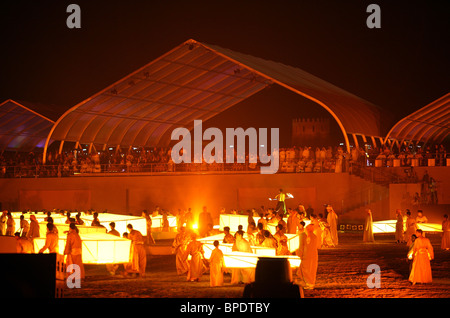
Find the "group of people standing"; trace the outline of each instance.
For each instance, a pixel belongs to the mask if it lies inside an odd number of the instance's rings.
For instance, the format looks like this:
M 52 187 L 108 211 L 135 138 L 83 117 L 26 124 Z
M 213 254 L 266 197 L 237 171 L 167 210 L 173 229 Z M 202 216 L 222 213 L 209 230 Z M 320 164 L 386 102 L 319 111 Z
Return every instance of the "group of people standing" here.
M 297 282 L 303 289 L 314 289 L 315 285 L 318 265 L 318 250 L 324 247 L 337 247 L 339 242 L 338 237 L 337 225 L 338 223 L 338 216 L 331 205 L 326 205 L 325 211 L 326 215 L 325 217 L 320 213 L 317 217 L 314 213 L 309 216 L 310 222 L 305 228 L 305 221 L 300 221 L 300 226 L 298 226 L 297 234 L 299 235 L 299 247 L 295 254 L 300 257 L 301 262 L 296 274 L 297 274 Z M 300 215 L 304 215 L 302 210 L 300 207 Z
M 252 253 L 252 246 L 275 248 L 277 255 L 290 255 L 295 254 L 301 258 L 301 264 L 296 273 L 297 283 L 305 289 L 313 289 L 315 285 L 318 263 L 318 252 L 321 248 L 338 246 L 338 233 L 337 229 L 338 217 L 332 206 L 326 205 L 325 212 L 326 216 L 311 214 L 307 217 L 303 206 L 299 205 L 296 209 L 287 209 L 287 218 L 283 219 L 283 213 L 257 213 L 254 209 L 248 212 L 248 226 L 245 233 L 242 224 L 234 235 L 230 231 L 229 227 L 224 228 L 222 242 L 213 242 L 216 248 L 209 259 L 205 259 L 201 243 L 197 241 L 195 235 L 187 233 L 185 227 L 175 238 L 173 246 L 177 256 L 176 266 L 179 274 L 188 274 L 188 280 L 199 280 L 209 265 L 211 286 L 223 286 L 223 273 L 228 271 L 224 266 L 223 255 L 219 248 L 221 243 L 233 244 L 232 251 L 238 251 Z M 411 261 L 409 280 L 412 284 L 421 283 L 428 283 L 432 281 L 430 260 L 434 259 L 434 251 L 430 241 L 416 224 L 429 222 L 422 211 L 418 211 L 417 217 L 413 217 L 408 209 L 404 216 L 401 211 L 397 209 L 397 223 L 395 235 L 396 242 L 405 244 L 408 249 L 407 258 Z M 231 269 L 231 283 L 235 284 L 240 282 L 251 283 L 254 276 L 254 269 Z M 373 222 L 371 209 L 367 209 L 366 220 L 363 233 L 363 242 L 374 242 L 372 227 Z M 441 247 L 445 250 L 450 250 L 450 222 L 445 214 L 442 226 L 443 233 Z M 299 248 L 292 254 L 287 247 L 287 238 L 285 233 L 299 234 Z M 275 225 L 276 232 L 271 234 L 269 224 Z M 191 262 L 186 261 L 191 254 Z M 256 216 L 260 217 L 255 223 Z
M 30 222 L 26 221 L 24 213 L 20 217 L 20 230 L 14 234 L 15 226 L 15 222 L 10 212 L 4 210 L 0 217 L 0 235 L 4 235 L 15 236 L 16 240 L 17 252 L 26 254 L 37 253 L 60 253 L 59 240 L 60 234 L 57 227 L 54 222 L 51 212 L 47 212 L 47 217 L 43 218 L 46 223 L 46 233 L 45 242 L 42 248 L 36 251 L 33 240 L 40 237 L 40 227 L 35 215 L 30 213 Z M 85 279 L 85 272 L 83 264 L 82 251 L 82 239 L 79 233 L 78 226 L 84 225 L 84 221 L 79 218 L 79 213 L 74 219 L 68 211 L 65 212 L 66 219 L 65 224 L 69 226 L 68 230 L 63 233 L 67 235 L 63 253 L 66 257 L 65 263 L 67 267 L 77 265 L 80 271 L 80 279 Z M 124 275 L 138 275 L 141 277 L 145 277 L 147 259 L 146 252 L 144 245 L 146 242 L 145 238 L 140 231 L 133 229 L 133 225 L 127 224 L 127 232 L 122 236 L 131 240 L 130 251 L 130 262 L 123 265 L 123 271 Z M 110 222 L 110 229 L 107 233 L 121 237 L 120 233 L 115 228 L 115 222 Z M 119 264 L 107 264 L 107 269 L 112 275 L 118 270 Z M 91 226 L 102 226 L 98 217 L 98 213 L 94 212 Z M 151 237 L 151 233 L 147 237 Z
M 20 217 L 20 230 L 14 234 L 15 224 L 10 212 L 4 211 L 1 218 L 5 215 L 7 216 L 7 231 L 3 232 L 3 227 L 1 227 L 1 235 L 14 235 L 16 239 L 17 252 L 26 254 L 37 253 L 41 254 L 47 251 L 50 253 L 59 253 L 59 232 L 57 227 L 54 223 L 51 213 L 47 213 L 47 217 L 43 220 L 46 222 L 46 236 L 44 245 L 39 251 L 35 251 L 34 242 L 35 239 L 40 237 L 40 227 L 35 215 L 31 214 L 29 224 L 23 213 Z M 70 222 L 68 231 L 64 232 L 67 234 L 66 242 L 63 253 L 66 257 L 66 266 L 76 265 L 79 269 L 80 279 L 85 279 L 85 274 L 82 259 L 82 242 L 75 222 Z
M 176 267 L 178 275 L 187 275 L 187 281 L 192 282 L 198 282 L 202 276 L 207 270 L 209 267 L 210 275 L 210 285 L 211 287 L 223 285 L 223 275 L 226 270 L 224 263 L 224 258 L 223 253 L 219 248 L 219 241 L 214 242 L 215 249 L 213 250 L 209 259 L 206 259 L 204 254 L 203 244 L 197 240 L 198 235 L 192 230 L 182 226 L 176 236 L 172 244 L 173 252 L 176 256 Z
M 412 284 L 421 283 L 432 283 L 432 274 L 430 261 L 434 259 L 434 249 L 429 239 L 425 237 L 424 231 L 419 228 L 417 224 L 429 222 L 428 221 L 427 217 L 423 215 L 423 211 L 418 209 L 417 217 L 412 217 L 410 210 L 407 209 L 405 215 L 403 215 L 401 210 L 397 208 L 396 212 L 397 220 L 396 224 L 395 239 L 397 243 L 405 243 L 408 247 L 407 259 L 411 262 L 409 280 Z M 450 250 L 450 224 L 447 213 L 442 222 L 442 232 L 441 248 L 444 250 Z
M 305 288 L 313 289 L 315 284 L 318 262 L 318 249 L 325 247 L 336 247 L 338 243 L 337 224 L 338 217 L 331 205 L 326 205 L 326 216 L 312 214 L 307 217 L 305 208 L 302 204 L 295 209 L 288 209 L 286 222 L 283 218 L 284 213 L 269 213 L 274 211 L 270 209 L 267 214 L 257 213 L 255 209 L 248 211 L 248 224 L 245 232 L 243 226 L 239 225 L 238 229 L 233 235 L 228 227 L 224 227 L 222 243 L 218 240 L 214 242 L 215 249 L 213 250 L 209 259 L 205 258 L 202 243 L 197 240 L 198 234 L 187 227 L 181 226 L 172 244 L 173 252 L 176 256 L 176 267 L 178 275 L 187 275 L 187 281 L 199 281 L 202 275 L 210 268 L 210 286 L 223 286 L 223 274 L 229 271 L 225 268 L 223 254 L 219 247 L 221 243 L 232 244 L 232 251 L 249 253 L 253 253 L 252 247 L 261 246 L 275 249 L 277 255 L 298 255 L 302 260 L 301 264 L 297 271 L 297 279 L 300 285 Z M 251 268 L 232 268 L 231 273 L 231 284 L 248 283 L 253 282 L 255 270 Z M 299 249 L 291 253 L 288 247 L 286 233 L 299 235 Z M 271 233 L 269 224 L 274 225 L 275 233 Z

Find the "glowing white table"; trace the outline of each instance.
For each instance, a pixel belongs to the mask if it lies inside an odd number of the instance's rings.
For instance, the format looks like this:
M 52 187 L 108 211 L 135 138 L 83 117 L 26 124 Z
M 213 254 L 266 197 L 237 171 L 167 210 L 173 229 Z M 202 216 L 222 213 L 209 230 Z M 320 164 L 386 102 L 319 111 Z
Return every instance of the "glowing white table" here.
M 284 234 L 286 235 L 288 239 L 287 243 L 289 251 L 292 253 L 296 251 L 299 247 L 299 236 L 296 234 Z M 213 246 L 213 242 L 216 240 L 220 242 L 219 246 L 221 245 L 225 245 L 227 244 L 221 242 L 223 242 L 224 235 L 222 232 L 221 234 L 217 234 L 215 235 L 197 239 L 199 241 L 205 244 L 209 244 Z M 255 247 L 254 254 L 257 249 L 269 249 L 269 248 L 257 246 L 251 246 L 253 250 Z M 267 254 L 258 253 L 259 255 L 263 255 L 268 256 L 273 255 L 271 253 Z M 248 240 L 248 238 L 247 233 L 244 233 L 244 239 Z M 275 250 L 273 247 L 271 250 Z M 234 235 L 235 234 L 230 232 L 230 233 Z
M 238 230 L 238 226 L 241 225 L 243 226 L 243 230 L 246 231 L 248 226 L 248 215 L 223 214 L 221 214 L 220 219 L 219 230 L 223 231 L 226 226 L 230 227 L 230 232 L 235 232 Z M 267 225 L 268 230 L 274 235 L 278 229 L 276 227 L 278 223 L 273 223 L 269 222 Z M 253 217 L 256 225 L 260 217 Z M 310 220 L 305 220 L 305 227 L 310 224 Z M 284 221 L 287 222 L 287 218 L 283 218 Z
M 261 256 L 250 253 L 240 252 L 233 252 L 229 253 L 224 253 L 224 262 L 226 268 L 256 268 L 257 263 L 260 258 L 264 258 L 264 256 Z M 288 259 L 291 268 L 298 268 L 302 262 L 298 256 L 269 256 L 272 258 Z
M 126 263 L 130 262 L 130 252 L 131 240 L 115 236 L 110 234 L 94 233 L 90 233 L 88 234 L 80 234 L 82 242 L 82 254 L 83 264 L 113 264 Z M 63 254 L 65 248 L 67 236 L 60 233 L 59 240 L 59 254 Z M 45 237 L 43 237 L 34 239 L 34 248 L 37 253 L 45 244 Z M 44 252 L 48 254 L 48 250 Z
M 151 217 L 152 223 L 152 227 L 151 225 L 152 230 L 155 229 L 162 230 L 163 226 L 163 219 L 162 215 L 156 215 L 158 216 Z M 167 216 L 167 217 L 169 228 L 176 228 L 177 226 L 177 220 L 175 216 Z
M 88 225 L 76 225 L 78 230 L 80 234 L 101 233 L 106 233 L 107 229 L 103 227 L 92 226 Z M 59 235 L 67 235 L 63 233 L 70 231 L 69 230 L 69 224 L 64 224 L 54 223 L 58 231 Z M 41 222 L 39 223 L 40 231 L 40 237 L 45 237 L 47 232 L 47 222 Z
M 145 218 L 143 217 L 134 216 L 117 214 L 109 213 L 98 213 L 98 218 L 100 222 L 106 229 L 110 230 L 109 224 L 114 221 L 115 225 L 115 228 L 121 235 L 127 231 L 127 225 L 130 224 L 133 226 L 133 229 L 138 230 L 143 236 L 147 236 L 147 223 Z M 81 218 L 85 223 L 87 225 L 91 225 L 93 219 L 93 215 L 89 214 L 89 215 L 83 213 Z
M 34 215 L 38 223 L 45 222 L 46 225 L 45 217 L 46 219 L 48 215 L 42 212 L 38 212 L 37 214 L 33 213 L 25 213 L 24 215 L 24 219 L 30 224 L 31 221 L 30 218 L 31 215 Z M 19 232 L 20 230 L 20 217 L 22 214 L 22 212 L 11 212 L 13 218 L 15 222 L 15 232 Z M 66 220 L 66 216 L 56 213 L 52 213 L 51 215 L 52 219 L 53 217 L 54 223 L 59 223 L 64 224 Z
M 242 224 L 244 231 L 247 229 L 248 225 L 248 215 L 226 214 L 220 214 L 219 228 L 222 232 L 223 231 L 224 227 L 228 226 L 229 227 L 231 232 L 235 232 L 238 230 L 238 226 Z M 256 218 L 254 222 L 257 222 Z
M 395 233 L 396 229 L 396 225 L 397 221 L 395 220 L 385 220 L 381 221 L 373 222 L 372 229 L 373 233 Z M 441 224 L 433 223 L 416 223 L 418 228 L 424 231 L 425 232 L 442 232 L 442 226 Z
M 204 257 L 209 259 L 212 251 L 216 248 L 213 244 L 215 240 L 219 241 L 219 249 L 223 252 L 224 256 L 225 266 L 228 268 L 255 268 L 259 257 L 268 257 L 287 258 L 292 268 L 300 266 L 300 258 L 294 255 L 276 255 L 276 249 L 272 248 L 257 246 L 251 246 L 253 253 L 248 253 L 232 251 L 233 243 L 223 243 L 224 234 L 217 234 L 212 236 L 196 239 L 203 243 Z M 288 246 L 290 251 L 293 252 L 298 249 L 299 243 L 298 235 L 290 234 L 286 234 L 288 237 Z M 243 238 L 248 239 L 247 234 L 245 233 Z
M 257 263 L 258 259 L 266 257 L 274 258 L 287 259 L 289 262 L 291 268 L 297 268 L 300 266 L 301 260 L 298 256 L 292 255 L 275 255 L 275 249 L 271 249 L 274 251 L 272 253 L 268 253 L 268 249 L 259 251 L 268 255 L 262 255 L 258 254 L 241 252 L 235 251 L 231 251 L 231 246 L 226 246 L 223 244 L 218 247 L 222 250 L 224 257 L 225 268 L 256 268 Z M 209 244 L 204 244 L 205 259 L 209 259 L 212 249 L 215 247 Z M 190 254 L 188 259 L 191 259 Z

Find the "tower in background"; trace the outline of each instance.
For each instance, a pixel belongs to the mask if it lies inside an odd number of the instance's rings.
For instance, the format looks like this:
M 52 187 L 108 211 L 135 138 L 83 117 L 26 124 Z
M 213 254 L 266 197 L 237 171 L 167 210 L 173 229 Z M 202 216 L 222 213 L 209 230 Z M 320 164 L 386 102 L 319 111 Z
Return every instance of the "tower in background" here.
M 330 118 L 298 118 L 292 120 L 292 131 L 291 142 L 292 146 L 326 146 L 330 145 L 331 135 L 330 122 Z

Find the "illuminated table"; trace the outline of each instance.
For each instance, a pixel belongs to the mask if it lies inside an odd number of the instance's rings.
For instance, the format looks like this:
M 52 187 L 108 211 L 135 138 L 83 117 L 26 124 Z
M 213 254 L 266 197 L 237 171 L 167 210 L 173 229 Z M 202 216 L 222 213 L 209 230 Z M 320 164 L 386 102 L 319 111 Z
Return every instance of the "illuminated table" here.
M 80 234 L 101 233 L 106 233 L 107 229 L 103 227 L 99 227 L 95 226 L 96 227 L 85 225 L 76 225 L 78 230 Z M 69 224 L 62 224 L 54 223 L 58 231 L 59 236 L 60 235 L 65 235 L 64 233 L 69 231 Z M 47 222 L 41 222 L 39 223 L 40 231 L 40 237 L 45 237 L 47 232 Z
M 291 253 L 295 252 L 299 247 L 299 238 L 298 234 L 290 234 L 286 233 L 285 235 L 286 235 L 288 239 L 287 242 L 288 248 Z
M 275 249 L 273 248 L 256 247 L 252 246 L 252 250 L 256 253 L 250 253 L 234 251 L 231 251 L 232 247 L 232 244 L 227 244 L 223 243 L 219 245 L 219 249 L 223 252 L 224 258 L 225 268 L 255 268 L 259 258 L 268 257 L 275 258 L 288 259 L 291 268 L 299 268 L 301 261 L 299 257 L 294 255 L 276 255 Z M 205 258 L 209 259 L 212 251 L 215 247 L 211 244 L 205 243 L 203 245 Z M 190 254 L 188 258 L 189 259 L 191 258 Z
M 424 231 L 425 232 L 442 232 L 442 224 L 432 223 L 417 223 L 418 228 Z
M 224 235 L 223 233 L 201 238 L 196 239 L 204 244 L 209 244 L 214 248 L 213 244 L 216 239 L 220 243 L 219 248 L 223 245 L 227 245 L 226 243 L 222 243 L 223 241 Z M 287 242 L 288 248 L 291 253 L 295 252 L 299 247 L 299 236 L 296 234 L 285 234 L 288 238 Z M 252 244 L 251 248 L 255 250 L 253 252 L 257 254 L 266 256 L 275 255 L 270 252 L 265 253 L 260 251 L 267 249 L 275 251 L 275 248 L 270 248 L 258 246 L 253 246 Z M 244 239 L 248 240 L 247 233 L 244 233 Z M 232 234 L 234 233 L 229 232 Z
M 109 224 L 114 221 L 115 225 L 115 228 L 121 235 L 127 231 L 127 225 L 130 224 L 132 225 L 134 230 L 138 230 L 143 236 L 147 236 L 147 223 L 145 218 L 141 217 L 125 215 L 109 213 L 98 213 L 98 218 L 101 225 L 105 226 L 106 229 L 110 230 Z M 89 215 L 82 213 L 81 218 L 85 223 L 87 225 L 91 225 L 93 219 L 93 215 Z
M 226 268 L 256 268 L 257 263 L 259 259 L 265 256 L 259 256 L 251 253 L 239 252 L 232 252 L 230 253 L 224 253 L 224 262 Z M 272 258 L 288 259 L 291 268 L 299 268 L 301 261 L 298 256 L 269 256 Z
M 29 224 L 31 223 L 30 216 L 34 215 L 38 223 L 45 222 L 46 225 L 45 217 L 46 219 L 48 215 L 42 212 L 38 212 L 36 215 L 33 211 L 33 213 L 26 213 L 24 214 L 24 218 Z M 20 230 L 20 217 L 22 214 L 22 212 L 11 212 L 13 218 L 15 222 L 15 232 L 19 232 Z M 54 221 L 54 223 L 59 223 L 64 224 L 67 218 L 66 216 L 54 212 L 54 213 L 50 214 Z M 40 234 L 42 235 L 42 233 L 40 230 Z M 44 236 L 46 232 L 45 230 L 44 234 Z
M 155 229 L 160 229 L 160 231 L 163 227 L 163 219 L 162 215 L 158 215 L 158 216 L 151 217 L 152 223 L 152 227 L 151 225 L 152 230 Z M 167 217 L 169 228 L 176 228 L 177 226 L 177 220 L 175 216 L 167 216 Z
M 251 246 L 254 255 L 261 256 L 275 256 L 276 254 L 276 250 L 275 248 L 271 248 L 256 246 Z M 208 242 L 204 242 L 203 244 L 203 248 L 205 257 L 209 259 L 211 255 L 211 253 L 215 248 L 216 247 L 212 243 Z M 232 243 L 220 243 L 219 245 L 219 249 L 224 253 L 233 253 L 232 249 L 233 245 Z
M 104 233 L 90 233 L 88 234 L 80 234 L 82 242 L 82 254 L 83 264 L 113 264 L 126 263 L 130 262 L 130 252 L 131 240 Z M 37 253 L 45 244 L 45 237 L 41 238 L 34 238 L 34 248 Z M 63 254 L 66 243 L 67 235 L 59 235 L 59 254 Z M 44 253 L 48 253 L 48 250 Z
M 222 231 L 226 226 L 230 227 L 230 232 L 234 232 L 238 230 L 238 226 L 241 225 L 244 227 L 244 231 L 248 226 L 248 215 L 223 214 L 220 214 L 220 218 L 219 229 Z M 257 222 L 257 220 L 254 221 Z
M 221 214 L 220 219 L 219 230 L 223 231 L 226 226 L 230 227 L 230 232 L 235 232 L 238 230 L 238 226 L 241 225 L 243 226 L 243 230 L 246 231 L 248 224 L 248 215 L 223 214 Z M 273 234 L 275 234 L 277 230 L 276 227 L 278 223 L 274 223 L 268 222 L 267 225 L 267 229 Z M 310 219 L 304 219 L 303 222 L 305 222 L 305 227 L 310 223 Z M 260 217 L 254 217 L 257 226 L 257 223 Z M 287 218 L 283 218 L 284 221 L 287 222 Z
M 373 222 L 372 229 L 373 233 L 395 233 L 396 229 L 396 225 L 397 221 L 395 220 L 385 220 L 381 221 Z M 423 230 L 425 232 L 442 232 L 442 226 L 441 224 L 433 223 L 416 223 L 418 228 L 419 229 Z
M 211 236 L 197 239 L 198 241 L 203 243 L 204 257 L 209 259 L 212 251 L 216 248 L 213 244 L 215 240 L 219 241 L 219 249 L 224 253 L 225 265 L 228 268 L 255 268 L 259 257 L 272 257 L 287 258 L 292 268 L 298 267 L 300 264 L 300 258 L 294 255 L 276 255 L 276 249 L 272 248 L 257 246 L 251 246 L 253 253 L 247 253 L 232 251 L 233 243 L 223 243 L 224 234 L 218 234 Z M 294 252 L 298 249 L 299 245 L 298 235 L 290 234 L 285 234 L 288 238 L 288 246 L 290 252 Z M 247 233 L 244 234 L 244 239 L 248 239 Z

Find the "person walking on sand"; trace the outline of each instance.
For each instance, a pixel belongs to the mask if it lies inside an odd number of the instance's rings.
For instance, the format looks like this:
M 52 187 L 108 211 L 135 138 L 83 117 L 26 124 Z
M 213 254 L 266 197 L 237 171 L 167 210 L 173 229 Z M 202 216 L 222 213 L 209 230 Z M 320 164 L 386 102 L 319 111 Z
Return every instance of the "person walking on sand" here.
M 70 223 L 69 227 L 69 231 L 67 235 L 66 243 L 64 251 L 64 255 L 66 255 L 66 262 L 67 266 L 74 265 L 79 267 L 80 273 L 80 278 L 83 279 L 85 278 L 85 272 L 82 259 L 82 241 L 75 223 Z M 73 271 L 77 271 L 74 268 Z
M 314 289 L 315 284 L 318 265 L 318 239 L 314 232 L 314 226 L 310 224 L 305 228 L 306 235 L 300 235 L 300 241 L 299 248 L 297 251 L 297 256 L 299 256 L 301 260 L 300 266 L 297 271 L 297 280 L 299 285 L 306 289 Z
M 127 227 L 128 233 L 128 237 L 131 241 L 130 251 L 132 268 L 132 272 L 138 273 L 141 278 L 145 278 L 147 260 L 146 251 L 144 246 L 145 242 L 141 232 L 137 230 L 133 229 L 132 224 L 128 224 Z
M 209 259 L 210 275 L 210 286 L 212 287 L 219 286 L 223 286 L 224 277 L 223 274 L 225 269 L 224 258 L 223 252 L 219 249 L 219 242 L 220 241 L 216 240 L 212 243 L 215 247 L 213 251 L 212 250 L 211 255 Z
M 444 219 L 442 222 L 442 232 L 443 230 L 441 244 L 441 249 L 446 250 L 450 250 L 450 222 L 447 214 L 444 215 Z
M 327 205 L 326 209 L 328 213 L 327 217 L 327 221 L 330 227 L 330 232 L 332 241 L 335 247 L 336 246 L 338 245 L 338 233 L 337 229 L 338 221 L 338 217 L 336 213 L 331 205 Z
M 417 283 L 432 283 L 432 274 L 431 265 L 430 261 L 434 259 L 434 253 L 433 248 L 428 238 L 423 237 L 423 231 L 417 228 L 416 233 L 417 238 L 415 239 L 413 248 L 410 257 L 413 261 L 411 272 L 409 278 L 409 280 L 413 285 Z
M 255 278 L 255 269 L 251 268 L 233 268 L 232 271 L 231 284 L 233 285 L 241 283 L 247 284 L 253 282 Z M 242 233 L 236 232 L 236 239 L 232 247 L 232 252 L 236 251 L 239 252 L 250 253 L 254 253 L 248 241 L 244 239 Z
M 48 249 L 50 254 L 51 253 L 58 253 L 59 251 L 59 238 L 58 234 L 53 231 L 54 226 L 55 225 L 51 223 L 47 223 L 47 229 L 45 245 L 39 250 L 39 253 L 43 253 Z
M 373 224 L 372 211 L 369 209 L 366 210 L 366 215 L 364 228 L 363 237 L 363 242 L 374 242 L 374 237 L 372 228 Z
M 15 230 L 15 221 L 13 217 L 12 216 L 11 212 L 8 211 L 7 213 L 6 230 L 6 235 L 9 236 L 14 236 Z
M 185 227 L 181 227 L 176 235 L 172 244 L 173 254 L 175 254 L 176 260 L 176 267 L 178 275 L 183 275 L 187 273 L 189 269 L 189 262 L 185 258 L 187 246 L 190 241 L 190 236 L 187 232 Z
M 197 241 L 197 234 L 191 232 L 191 241 L 187 244 L 185 259 L 187 259 L 190 254 L 191 258 L 189 264 L 189 268 L 187 274 L 187 281 L 193 282 L 194 281 L 199 282 L 202 275 L 204 271 L 204 256 L 203 243 Z
M 397 209 L 396 212 L 396 222 L 395 239 L 397 243 L 404 243 L 404 221 L 403 216 L 400 209 Z

